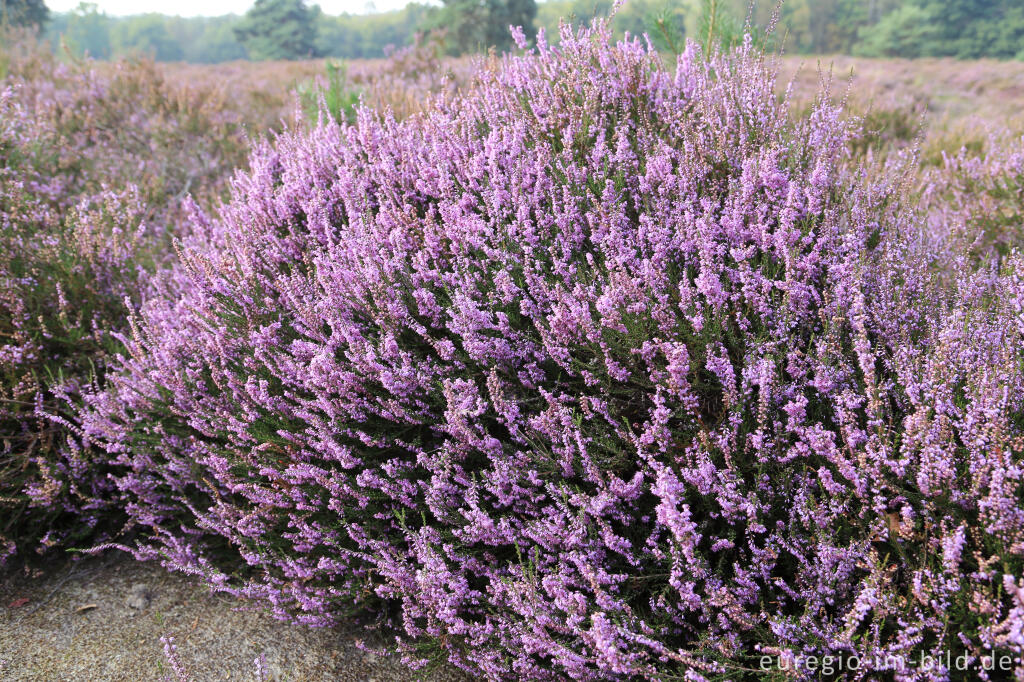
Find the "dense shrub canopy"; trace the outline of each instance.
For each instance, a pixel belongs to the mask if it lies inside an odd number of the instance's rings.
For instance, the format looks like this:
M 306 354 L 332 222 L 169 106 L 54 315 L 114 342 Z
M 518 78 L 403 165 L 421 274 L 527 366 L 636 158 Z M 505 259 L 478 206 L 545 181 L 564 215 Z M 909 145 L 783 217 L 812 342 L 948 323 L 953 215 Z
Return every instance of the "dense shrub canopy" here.
M 730 54 L 703 55 L 691 44 L 672 72 L 643 41 L 613 43 L 601 23 L 530 53 L 481 64 L 473 87 L 401 122 L 362 109 L 353 125 L 323 124 L 258 147 L 217 217 L 195 212 L 182 255 L 180 296 L 149 301 L 140 309 L 122 368 L 82 415 L 83 434 L 114 456 L 115 482 L 139 535 L 135 553 L 205 577 L 219 589 L 263 600 L 282 616 L 322 625 L 370 605 L 387 614 L 410 661 L 441 657 L 491 678 L 740 677 L 756 673 L 760 657 L 844 652 L 872 658 L 860 674 L 875 676 L 890 655 L 1024 653 L 1024 526 L 1021 509 L 1023 269 L 1012 253 L 998 266 L 927 249 L 912 208 L 901 202 L 905 176 L 843 170 L 853 126 L 825 96 L 803 117 L 776 96 L 772 65 L 747 45 Z

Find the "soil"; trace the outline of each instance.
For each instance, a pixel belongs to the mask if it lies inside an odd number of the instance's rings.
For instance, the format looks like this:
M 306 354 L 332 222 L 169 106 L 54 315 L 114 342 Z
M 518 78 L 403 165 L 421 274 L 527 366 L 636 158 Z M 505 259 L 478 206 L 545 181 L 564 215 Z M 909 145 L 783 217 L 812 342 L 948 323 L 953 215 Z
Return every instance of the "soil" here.
M 373 647 L 374 635 L 358 628 L 340 629 L 311 628 L 283 623 L 264 612 L 224 595 L 213 594 L 188 576 L 170 573 L 157 565 L 136 562 L 121 554 L 23 570 L 14 575 L 0 576 L 0 681 L 145 682 L 175 679 L 164 653 L 161 636 L 173 635 L 181 663 L 195 682 L 256 679 L 254 660 L 262 653 L 266 657 L 267 680 L 295 682 L 339 681 L 384 682 L 424 679 L 439 682 L 468 682 L 472 679 L 454 668 L 440 668 L 424 676 L 404 667 L 397 658 L 376 656 L 357 647 L 359 640 Z

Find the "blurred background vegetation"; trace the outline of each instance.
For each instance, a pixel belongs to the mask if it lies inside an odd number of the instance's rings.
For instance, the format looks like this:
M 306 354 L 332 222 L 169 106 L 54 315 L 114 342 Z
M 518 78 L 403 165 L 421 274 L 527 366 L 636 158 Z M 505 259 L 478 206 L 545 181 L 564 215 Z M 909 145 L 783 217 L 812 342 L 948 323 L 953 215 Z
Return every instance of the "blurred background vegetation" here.
M 613 0 L 445 0 L 431 4 L 410 3 L 402 10 L 382 13 L 329 15 L 304 0 L 258 0 L 246 16 L 182 17 L 148 14 L 111 17 L 89 2 L 66 14 L 48 12 L 42 0 L 0 0 L 3 23 L 36 25 L 54 49 L 104 59 L 143 54 L 159 61 L 210 63 L 247 59 L 376 58 L 414 42 L 416 34 L 440 30 L 442 49 L 451 55 L 511 46 L 508 25 L 523 25 L 529 38 L 542 28 L 551 41 L 556 40 L 560 19 L 579 24 L 611 11 Z M 1019 0 L 786 0 L 778 14 L 778 28 L 773 34 L 789 54 L 835 54 L 880 57 L 932 57 L 1024 59 L 1024 3 Z M 659 49 L 677 50 L 687 35 L 703 43 L 713 35 L 728 40 L 741 36 L 748 21 L 755 36 L 772 21 L 776 1 L 722 0 L 628 0 L 613 19 L 617 32 L 648 33 Z

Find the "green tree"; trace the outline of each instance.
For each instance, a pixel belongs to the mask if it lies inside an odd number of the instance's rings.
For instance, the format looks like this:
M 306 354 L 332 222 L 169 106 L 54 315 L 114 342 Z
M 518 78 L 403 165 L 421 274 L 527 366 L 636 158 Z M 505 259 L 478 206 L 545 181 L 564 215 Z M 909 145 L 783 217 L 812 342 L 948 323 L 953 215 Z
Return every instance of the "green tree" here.
M 117 25 L 118 30 L 113 41 L 118 53 L 131 53 L 136 52 L 146 54 L 158 61 L 181 61 L 184 55 L 182 45 L 171 34 L 168 28 L 168 18 L 158 14 L 146 14 L 144 15 L 132 16 Z
M 726 0 L 702 0 L 699 22 L 696 37 L 697 41 L 707 49 L 716 44 L 727 48 L 738 44 L 742 39 L 744 31 L 744 25 L 738 18 Z
M 49 18 L 49 10 L 42 0 L 0 0 L 0 24 L 35 27 L 40 30 Z
M 67 23 L 63 37 L 66 44 L 73 54 L 81 55 L 88 54 L 94 58 L 105 59 L 112 55 L 110 30 L 112 23 L 112 19 L 100 11 L 96 4 L 81 2 L 77 8 L 67 15 Z
M 613 8 L 613 0 L 547 0 L 538 5 L 535 24 L 538 29 L 543 28 L 546 34 L 546 40 L 551 43 L 557 43 L 560 23 L 564 21 L 574 27 L 588 25 L 594 17 L 607 17 Z M 616 29 L 621 31 L 622 15 L 627 14 L 633 14 L 633 2 L 629 2 L 626 6 L 622 7 L 616 17 Z M 631 25 L 628 17 L 626 30 L 632 31 L 635 26 Z
M 186 61 L 191 61 L 205 63 L 214 63 L 240 59 L 245 59 L 247 55 L 245 48 L 237 40 L 232 28 L 237 19 L 233 16 L 225 16 L 206 19 L 201 32 L 195 41 L 187 48 L 185 56 Z
M 618 35 L 628 32 L 632 37 L 647 34 L 658 49 L 677 53 L 683 49 L 686 32 L 686 9 L 680 0 L 629 0 L 626 4 L 619 8 L 613 20 L 613 27 Z M 603 13 L 608 14 L 611 8 L 610 3 Z
M 878 22 L 880 18 L 888 12 L 905 4 L 905 0 L 788 0 L 781 5 L 777 35 L 780 40 L 784 39 L 784 48 L 801 53 L 822 54 L 852 53 L 862 31 Z M 760 3 L 758 17 L 762 25 L 767 21 L 774 3 Z
M 412 43 L 415 35 L 438 9 L 423 4 L 409 3 L 403 9 L 389 12 L 363 15 L 342 14 L 338 16 L 323 15 L 317 19 L 316 49 L 319 55 L 349 59 L 360 58 L 378 58 L 386 55 L 389 47 L 398 48 Z
M 941 43 L 941 31 L 931 11 L 914 4 L 907 4 L 887 14 L 875 25 L 863 28 L 860 33 L 861 39 L 855 50 L 858 55 L 877 57 L 919 57 L 935 54 Z
M 429 28 L 445 28 L 453 50 L 461 52 L 484 50 L 493 47 L 500 51 L 506 51 L 514 46 L 509 26 L 521 26 L 529 39 L 533 39 L 535 35 L 534 20 L 537 14 L 536 0 L 444 0 L 444 8 L 435 15 Z
M 857 49 L 858 53 L 879 56 L 919 57 L 924 56 L 951 56 L 963 59 L 990 58 L 1013 58 L 1024 50 L 1024 13 L 1019 0 L 910 0 L 884 15 L 878 23 L 860 30 L 861 42 Z
M 263 60 L 301 59 L 316 56 L 315 43 L 315 19 L 319 11 L 308 8 L 301 0 L 257 0 L 234 30 L 237 40 L 244 45 L 251 58 Z
M 938 35 L 932 54 L 953 56 L 964 59 L 974 59 L 983 57 L 1012 58 L 1022 47 L 1020 40 L 1024 28 L 1021 24 L 1020 0 L 918 0 L 921 8 L 931 13 Z

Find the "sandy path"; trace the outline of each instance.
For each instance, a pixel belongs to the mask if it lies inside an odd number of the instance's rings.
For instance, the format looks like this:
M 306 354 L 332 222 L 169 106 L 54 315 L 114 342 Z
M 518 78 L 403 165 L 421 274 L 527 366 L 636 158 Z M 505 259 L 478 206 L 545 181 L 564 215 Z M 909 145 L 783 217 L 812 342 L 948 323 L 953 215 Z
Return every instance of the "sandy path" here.
M 239 610 L 240 603 L 222 595 L 212 595 L 185 576 L 168 573 L 156 565 L 137 563 L 123 556 L 114 556 L 56 565 L 37 578 L 19 574 L 0 578 L 0 681 L 144 682 L 164 680 L 170 673 L 159 637 L 169 634 L 175 636 L 179 657 L 196 682 L 219 680 L 255 680 L 253 660 L 263 652 L 271 681 L 365 681 L 388 682 L 418 679 L 395 659 L 374 656 L 356 648 L 357 639 L 373 640 L 365 632 L 317 629 L 286 625 L 260 612 Z M 465 682 L 471 679 L 454 669 L 440 669 L 425 679 L 441 682 Z

